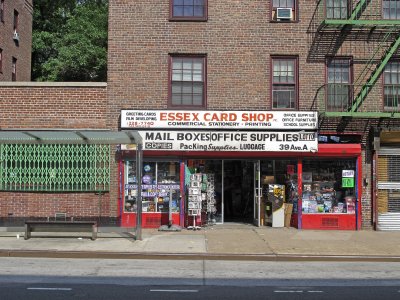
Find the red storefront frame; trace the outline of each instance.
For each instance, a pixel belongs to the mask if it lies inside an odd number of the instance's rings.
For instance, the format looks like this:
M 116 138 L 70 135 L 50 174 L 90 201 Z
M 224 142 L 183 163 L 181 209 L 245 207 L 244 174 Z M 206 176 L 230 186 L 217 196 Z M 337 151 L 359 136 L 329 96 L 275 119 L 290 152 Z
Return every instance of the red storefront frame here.
M 119 195 L 118 200 L 118 216 L 120 220 L 120 226 L 127 228 L 132 228 L 136 227 L 136 212 L 125 212 L 123 207 L 124 197 L 124 184 L 125 186 L 124 177 L 124 160 L 120 160 L 118 164 L 118 171 L 119 177 L 118 181 L 119 185 L 118 192 Z M 142 212 L 142 227 L 147 228 L 157 228 L 163 225 L 168 225 L 170 220 L 169 219 L 169 214 L 166 212 Z M 179 225 L 183 224 L 183 219 L 181 211 L 184 211 L 184 203 L 180 203 L 180 213 L 171 213 L 172 220 L 172 224 Z M 184 200 L 184 184 L 185 183 L 181 182 L 181 196 Z M 184 168 L 182 164 L 180 166 L 180 175 L 183 176 L 184 174 Z M 126 154 L 131 158 L 133 154 L 132 151 L 126 151 Z
M 292 224 L 295 224 L 297 228 L 302 229 L 338 230 L 357 230 L 361 229 L 361 214 L 362 172 L 361 144 L 320 144 L 318 151 L 314 157 L 333 158 L 337 159 L 344 158 L 357 158 L 356 165 L 356 210 L 355 214 L 306 214 L 301 214 L 301 200 L 299 205 L 300 213 L 293 216 L 298 220 L 292 220 Z M 302 177 L 299 175 L 298 187 L 300 196 L 302 193 L 301 191 L 302 187 Z M 302 169 L 302 161 L 299 159 L 299 169 Z
M 298 219 L 291 222 L 299 229 L 344 230 L 356 230 L 361 228 L 361 197 L 362 189 L 361 185 L 362 177 L 361 148 L 361 144 L 319 144 L 317 153 L 307 152 L 302 153 L 296 152 L 229 152 L 179 151 L 144 151 L 144 157 L 176 157 L 181 158 L 181 160 L 198 158 L 205 159 L 209 158 L 230 159 L 234 158 L 239 159 L 286 158 L 298 158 L 298 165 L 299 173 L 302 174 L 302 159 L 311 157 L 340 159 L 341 158 L 357 158 L 356 193 L 357 208 L 355 214 L 305 214 L 293 215 Z M 119 166 L 119 215 L 121 222 L 121 227 L 136 227 L 136 213 L 128 212 L 124 212 L 122 206 L 124 189 L 120 188 L 124 185 L 123 179 L 124 175 L 123 161 L 121 160 Z M 158 228 L 159 226 L 168 224 L 168 213 L 153 212 L 151 213 L 147 212 L 142 214 L 144 228 Z M 180 204 L 181 213 L 172 213 L 173 224 L 184 226 L 185 215 L 183 214 L 184 210 L 184 203 Z M 302 179 L 301 174 L 298 181 L 299 193 L 301 196 L 302 186 Z M 183 184 L 181 181 L 181 199 L 185 199 Z M 184 178 L 184 168 L 181 164 L 180 174 L 180 178 Z M 126 155 L 130 157 L 134 157 L 132 151 L 126 151 Z M 301 209 L 301 198 L 298 205 Z

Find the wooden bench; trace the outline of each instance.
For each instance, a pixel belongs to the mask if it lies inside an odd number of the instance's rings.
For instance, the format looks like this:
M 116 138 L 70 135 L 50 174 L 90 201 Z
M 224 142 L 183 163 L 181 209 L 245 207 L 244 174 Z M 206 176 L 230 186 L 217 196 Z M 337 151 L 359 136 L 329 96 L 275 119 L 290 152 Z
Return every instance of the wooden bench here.
M 26 240 L 31 237 L 31 232 L 92 232 L 92 236 L 91 239 L 94 240 L 97 238 L 97 221 L 25 221 L 25 234 L 24 239 Z

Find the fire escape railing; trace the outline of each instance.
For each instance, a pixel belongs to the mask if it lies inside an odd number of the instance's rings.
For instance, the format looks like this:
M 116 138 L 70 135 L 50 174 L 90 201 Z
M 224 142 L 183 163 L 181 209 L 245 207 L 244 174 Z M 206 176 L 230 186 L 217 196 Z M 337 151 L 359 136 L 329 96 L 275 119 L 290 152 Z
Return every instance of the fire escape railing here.
M 320 0 L 309 27 L 309 34 L 314 27 L 313 42 L 310 48 L 309 58 L 318 58 L 322 61 L 320 52 L 317 56 L 313 51 L 325 52 L 325 56 L 335 56 L 343 46 L 352 43 L 359 47 L 353 46 L 353 52 L 348 51 L 347 55 L 352 56 L 357 63 L 363 65 L 363 69 L 356 74 L 356 80 L 350 84 L 330 83 L 323 86 L 316 93 L 314 104 L 318 103 L 318 109 L 327 116 L 392 117 L 400 117 L 399 112 L 398 86 L 385 84 L 379 88 L 380 92 L 373 93 L 374 97 L 368 97 L 384 71 L 386 66 L 398 52 L 400 45 L 400 7 L 395 8 L 399 10 L 394 14 L 390 3 L 385 3 L 381 0 L 352 0 L 346 2 L 341 0 Z M 364 53 L 364 57 L 357 57 L 363 46 L 368 45 Z M 323 45 L 332 45 L 324 49 L 319 43 Z M 339 93 L 335 97 L 335 91 Z

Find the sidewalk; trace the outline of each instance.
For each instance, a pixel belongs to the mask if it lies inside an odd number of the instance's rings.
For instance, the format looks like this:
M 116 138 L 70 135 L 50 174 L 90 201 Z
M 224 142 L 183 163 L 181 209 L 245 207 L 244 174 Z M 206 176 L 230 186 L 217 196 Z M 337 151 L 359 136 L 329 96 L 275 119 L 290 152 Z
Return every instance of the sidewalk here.
M 258 228 L 251 225 L 229 223 L 222 225 L 217 225 L 196 231 L 184 229 L 180 232 L 165 232 L 154 229 L 142 229 L 143 240 L 139 241 L 134 239 L 134 232 L 124 232 L 121 228 L 99 229 L 98 239 L 94 241 L 90 240 L 88 234 L 77 234 L 63 233 L 55 234 L 33 233 L 31 239 L 24 240 L 23 231 L 15 232 L 0 231 L 0 256 L 75 257 L 114 258 L 137 258 L 222 259 L 265 260 L 363 260 L 400 261 L 400 232 L 352 231 L 333 231 L 299 230 L 292 228 L 281 228 L 277 229 L 265 227 Z

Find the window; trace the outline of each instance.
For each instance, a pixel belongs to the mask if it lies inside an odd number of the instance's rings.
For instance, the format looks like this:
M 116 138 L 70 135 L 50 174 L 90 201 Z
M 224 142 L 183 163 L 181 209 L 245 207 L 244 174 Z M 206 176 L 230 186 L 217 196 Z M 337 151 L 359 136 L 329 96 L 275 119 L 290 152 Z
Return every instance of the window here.
M 392 61 L 387 64 L 384 71 L 384 109 L 394 109 L 398 110 L 400 107 L 399 96 L 400 98 L 400 61 L 395 61 L 397 62 Z
M 172 212 L 179 212 L 180 202 L 180 165 L 178 161 L 143 161 L 142 186 L 142 210 L 144 213 L 149 212 L 160 212 L 169 213 L 169 206 Z M 137 212 L 137 197 L 138 193 L 136 161 L 125 161 L 125 175 L 124 212 Z
M 19 15 L 18 11 L 14 10 L 14 21 L 13 26 L 14 32 L 17 32 L 18 28 L 18 23 Z
M 351 69 L 351 60 L 347 58 L 330 58 L 327 63 L 327 111 L 347 111 L 350 103 L 351 95 L 352 74 Z
M 296 0 L 273 0 L 272 3 L 272 7 L 271 12 L 272 14 L 271 19 L 274 21 L 293 21 L 297 19 L 296 12 Z
M 198 20 L 203 21 L 207 20 L 207 4 L 208 0 L 170 0 L 170 20 Z
M 205 89 L 206 84 L 205 80 L 206 76 L 205 74 L 206 66 L 206 57 L 190 56 L 186 57 L 180 56 L 170 56 L 170 97 L 169 105 L 172 107 L 205 107 Z
M 349 13 L 349 2 L 351 2 L 352 1 L 344 0 L 326 0 L 326 15 L 327 19 L 348 19 Z
M 322 214 L 338 213 L 355 214 L 356 210 L 355 202 L 356 198 L 356 192 L 357 172 L 355 159 L 341 159 L 319 160 L 315 159 L 311 160 L 305 159 L 303 162 L 303 171 L 302 175 L 303 179 L 302 210 L 303 213 Z M 338 226 L 338 224 L 333 223 L 324 225 Z
M 383 18 L 386 19 L 400 19 L 400 1 L 398 0 L 383 0 L 382 4 L 383 10 Z
M 3 55 L 3 51 L 0 47 L 0 73 L 2 73 L 2 69 Z
M 17 60 L 14 56 L 12 59 L 12 81 L 16 81 L 17 79 Z
M 55 145 L 47 144 L 4 144 L 0 149 L 0 157 L 2 158 L 0 170 L 0 191 L 43 191 L 56 192 L 79 191 L 85 192 L 92 191 L 109 191 L 110 185 L 111 145 L 69 145 L 59 144 Z
M 4 22 L 4 0 L 0 0 L 0 21 L 3 22 Z
M 275 57 L 272 60 L 272 70 L 273 74 L 272 79 L 272 109 L 295 109 L 297 104 L 297 58 Z

